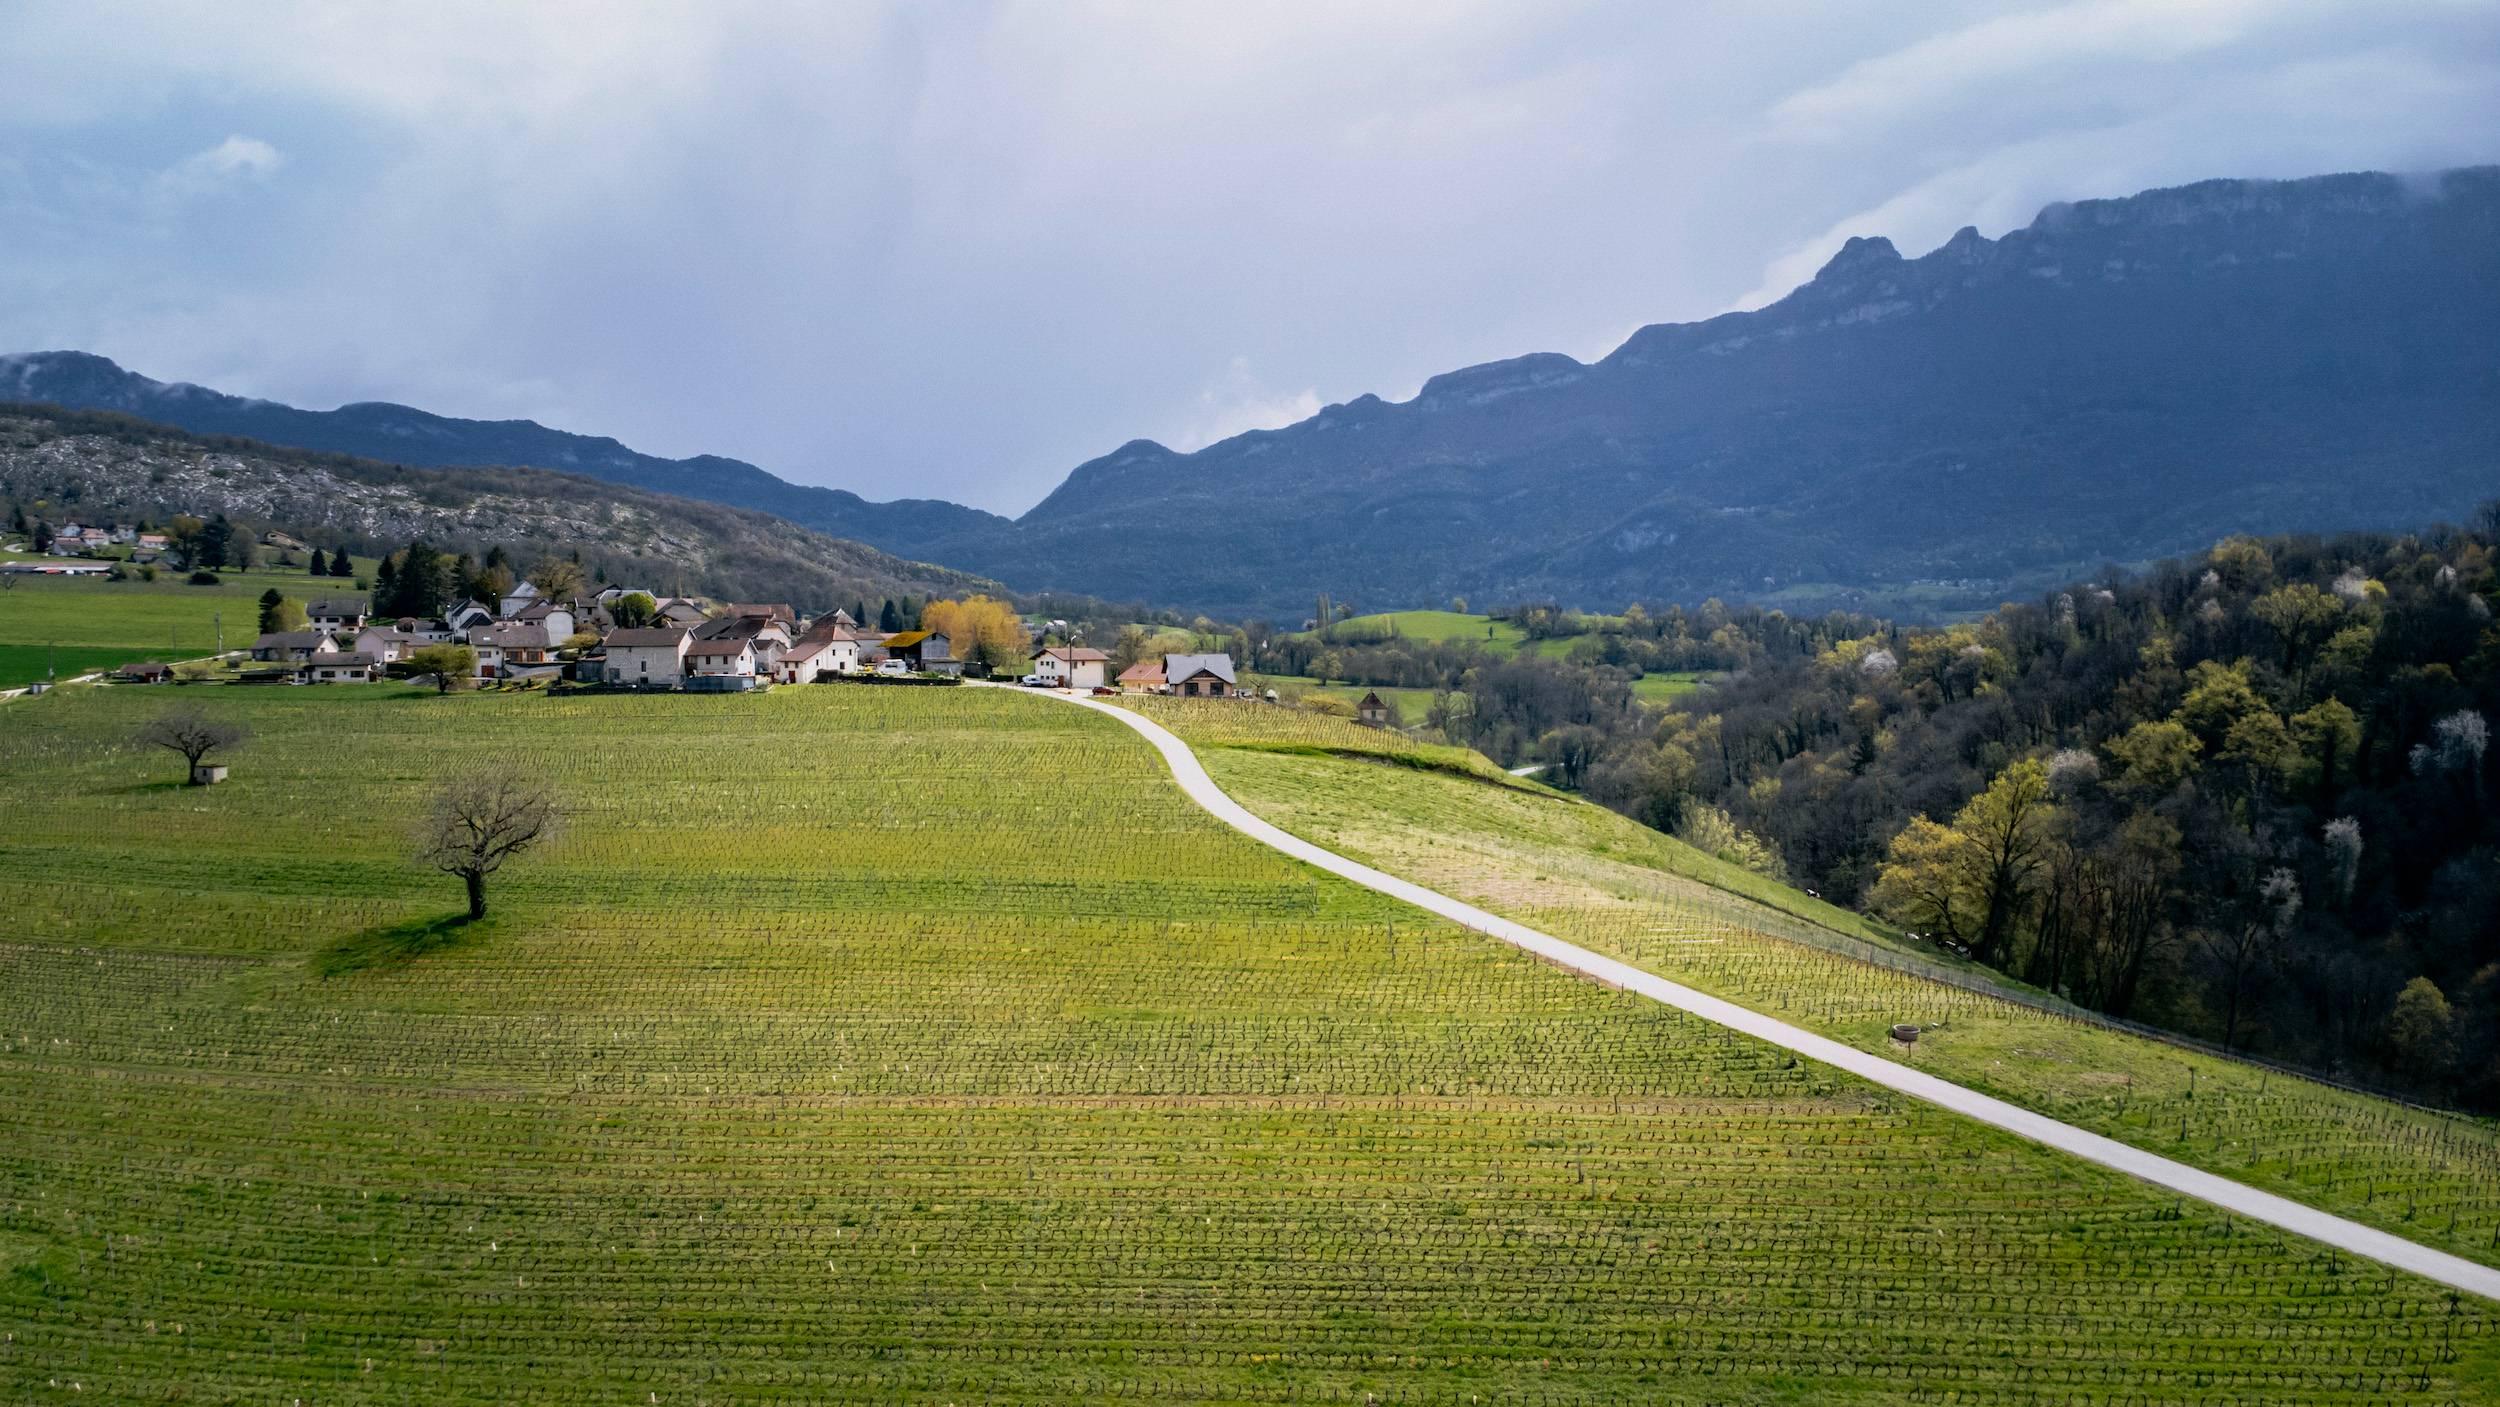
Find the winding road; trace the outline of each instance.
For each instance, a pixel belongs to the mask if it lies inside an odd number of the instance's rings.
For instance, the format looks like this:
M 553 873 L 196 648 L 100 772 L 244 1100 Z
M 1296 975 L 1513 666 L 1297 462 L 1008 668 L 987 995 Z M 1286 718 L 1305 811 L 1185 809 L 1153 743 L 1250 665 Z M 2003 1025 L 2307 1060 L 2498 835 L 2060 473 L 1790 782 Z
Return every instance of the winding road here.
M 1153 721 L 1130 710 L 1078 696 L 1055 693 L 1049 696 L 1106 714 L 1142 735 L 1161 754 L 1182 790 L 1218 820 L 1282 853 L 1495 938 L 1601 983 L 1636 993 L 1890 1089 L 2230 1212 L 2494 1301 L 2500 1301 L 2500 1271 L 2107 1138 L 1831 1039 L 1644 971 L 1323 849 L 1254 815 L 1218 788 L 1188 745 Z

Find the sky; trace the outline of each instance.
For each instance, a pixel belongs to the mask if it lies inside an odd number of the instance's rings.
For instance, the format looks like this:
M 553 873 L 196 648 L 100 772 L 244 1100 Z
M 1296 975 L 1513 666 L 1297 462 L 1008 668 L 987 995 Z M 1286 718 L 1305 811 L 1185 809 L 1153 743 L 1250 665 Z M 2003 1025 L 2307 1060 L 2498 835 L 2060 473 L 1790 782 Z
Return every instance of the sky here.
M 1808 277 L 1849 234 L 1884 234 L 1913 256 L 1970 223 L 1994 237 L 2051 203 L 2200 180 L 2500 161 L 2500 0 L 2070 0 L 2033 4 L 1434 0 L 1430 3 L 741 3 L 142 4 L 0 0 L 0 352 L 87 349 L 148 375 L 317 408 L 370 399 L 612 435 L 647 453 L 736 455 L 796 481 L 1022 512 L 1077 464 L 1141 436 L 1185 450 L 1369 393 L 1405 400 L 1433 373 L 1538 350 L 1599 357 L 1639 326 L 1761 305 Z

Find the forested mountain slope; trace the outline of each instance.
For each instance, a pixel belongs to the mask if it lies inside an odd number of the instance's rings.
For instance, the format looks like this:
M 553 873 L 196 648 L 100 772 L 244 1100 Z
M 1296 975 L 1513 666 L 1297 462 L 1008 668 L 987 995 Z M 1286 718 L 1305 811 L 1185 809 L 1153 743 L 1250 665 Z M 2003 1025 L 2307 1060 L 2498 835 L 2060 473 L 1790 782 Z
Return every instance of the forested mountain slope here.
M 789 600 L 814 607 L 884 597 L 949 595 L 997 584 L 811 532 L 772 516 L 540 470 L 490 469 L 426 470 L 183 432 L 117 415 L 0 407 L 0 498 L 21 513 L 54 521 L 162 522 L 178 513 L 223 514 L 249 527 L 280 529 L 323 545 L 379 554 L 421 538 L 449 551 L 502 548 L 523 563 L 540 556 L 577 554 L 591 578 L 745 600 Z
M 2500 758 L 2488 744 L 2500 711 L 2499 506 L 2468 531 L 2233 540 L 2142 574 L 2081 585 L 1944 630 L 1866 628 L 1807 657 L 1777 655 L 1674 707 L 1647 737 L 1629 739 L 1591 770 L 1591 787 L 1619 806 L 1671 826 L 1697 807 L 1719 808 L 1772 845 L 1799 880 L 2090 1005 L 2301 1062 L 2486 1106 L 2500 1104 Z

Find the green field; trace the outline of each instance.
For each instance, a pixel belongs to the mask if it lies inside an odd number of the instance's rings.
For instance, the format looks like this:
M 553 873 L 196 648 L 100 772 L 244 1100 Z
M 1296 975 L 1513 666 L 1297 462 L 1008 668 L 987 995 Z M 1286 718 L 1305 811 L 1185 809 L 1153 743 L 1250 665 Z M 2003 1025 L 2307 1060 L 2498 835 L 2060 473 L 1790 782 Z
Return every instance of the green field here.
M 1852 942 L 1898 947 L 1884 934 L 1754 876 L 1711 871 L 1717 861 L 1595 806 L 1414 768 L 1357 767 L 1319 755 L 1256 749 L 1255 710 L 1213 729 L 1192 712 L 1160 699 L 1148 707 L 1203 746 L 1211 773 L 1235 798 L 1300 835 L 1621 959 L 1878 1053 L 1898 1054 L 1887 1034 L 1896 1021 L 1930 1026 L 1907 1057 L 1933 1072 L 2108 1135 L 2488 1264 L 2500 1264 L 2500 1131 L 2488 1122 L 2436 1116 L 1910 976 L 1845 956 Z M 1813 927 L 1745 911 L 1712 884 L 1751 893 Z
M 1483 616 L 1442 610 L 1412 610 L 1353 616 L 1334 626 L 1333 635 L 1348 640 L 1395 637 L 1431 642 L 1477 641 L 1497 653 L 1510 653 L 1526 638 L 1515 625 Z
M 1337 638 L 1352 643 L 1393 637 L 1430 642 L 1476 641 L 1497 655 L 1513 655 L 1530 642 L 1515 625 L 1483 616 L 1445 611 L 1422 610 L 1380 613 L 1349 618 L 1337 627 Z M 1633 692 L 1642 702 L 1660 706 L 1700 687 L 1705 676 L 1698 673 L 1651 674 L 1634 681 Z M 1580 642 L 1594 637 L 1584 635 L 1538 640 L 1530 647 L 1539 657 L 1561 661 Z M 1403 722 L 1409 725 L 1422 721 L 1423 703 L 1397 699 Z M 1359 699 L 1363 687 L 1329 685 L 1323 691 Z M 1428 702 L 1431 690 L 1381 689 L 1382 696 L 1415 695 Z M 1605 617 L 1588 617 L 1593 622 L 1609 620 Z
M 48 662 L 57 662 L 59 678 L 145 659 L 171 661 L 209 655 L 222 639 L 226 649 L 246 649 L 257 634 L 257 597 L 273 586 L 299 603 L 322 596 L 358 596 L 353 579 L 313 578 L 299 571 L 270 569 L 226 574 L 218 586 L 191 586 L 180 572 L 162 571 L 157 582 L 21 577 L 0 594 L 0 689 L 43 679 Z
M 1645 704 L 1661 706 L 1700 689 L 1706 676 L 1698 672 L 1649 673 L 1633 681 L 1633 695 Z
M 255 729 L 226 786 L 196 791 L 122 741 L 164 694 L 78 688 L 12 704 L 0 722 L 0 906 L 0 1401 L 370 1402 L 2335 1403 L 2480 1400 L 2500 1375 L 2492 1307 L 2203 1211 L 1555 969 L 1292 863 L 1218 826 L 1181 798 L 1141 740 L 1089 712 L 1003 690 L 784 689 L 751 697 L 453 696 L 375 689 L 184 692 Z M 1442 784 L 1517 806 L 1568 806 L 1462 755 L 1319 719 L 1245 707 L 1202 727 L 1229 783 L 1254 773 L 1380 788 L 1390 817 Z M 405 821 L 441 771 L 479 767 L 547 777 L 569 810 L 561 838 L 499 882 L 487 924 L 445 931 L 456 886 L 408 866 Z
M 1304 676 L 1278 675 L 1257 675 L 1250 682 L 1254 689 L 1263 690 L 1274 685 L 1287 694 L 1294 693 L 1296 685 L 1301 696 L 1323 696 L 1342 700 L 1349 705 L 1357 704 L 1367 693 L 1376 693 L 1394 709 L 1399 726 L 1419 726 L 1424 722 L 1435 690 L 1424 688 L 1329 684 Z

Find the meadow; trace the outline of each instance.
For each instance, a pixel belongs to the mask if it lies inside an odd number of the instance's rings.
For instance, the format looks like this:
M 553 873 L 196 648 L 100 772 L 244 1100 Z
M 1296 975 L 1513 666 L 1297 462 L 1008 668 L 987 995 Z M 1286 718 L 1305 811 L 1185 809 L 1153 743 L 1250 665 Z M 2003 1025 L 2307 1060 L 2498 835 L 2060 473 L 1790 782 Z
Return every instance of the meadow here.
M 301 570 L 266 568 L 225 574 L 217 586 L 190 586 L 181 572 L 161 570 L 157 581 L 18 577 L 0 592 L 0 689 L 31 683 L 54 671 L 63 679 L 140 660 L 172 661 L 209 655 L 221 641 L 228 650 L 247 648 L 257 634 L 258 597 L 272 586 L 300 603 L 318 597 L 360 595 L 351 579 L 311 578 Z
M 1597 637 L 1583 634 L 1530 641 L 1519 627 L 1507 621 L 1443 610 L 1412 610 L 1350 617 L 1336 627 L 1330 638 L 1348 644 L 1379 643 L 1393 638 L 1434 643 L 1476 642 L 1495 656 L 1515 656 L 1525 650 L 1543 659 L 1562 660 L 1578 645 Z M 1632 681 L 1633 695 L 1643 703 L 1658 708 L 1701 687 L 1707 676 L 1698 672 L 1650 673 Z M 1432 690 L 1382 688 L 1378 692 L 1397 709 L 1402 726 L 1421 724 Z M 1278 675 L 1275 680 L 1303 685 L 1306 690 L 1356 700 L 1365 692 L 1365 686 L 1330 684 L 1299 676 Z M 1591 625 L 1621 625 L 1620 618 L 1588 616 Z
M 1479 615 L 1443 610 L 1406 610 L 1349 617 L 1336 626 L 1334 635 L 1347 640 L 1369 640 L 1396 637 L 1439 643 L 1469 640 L 1483 643 L 1491 652 L 1509 654 L 1524 642 L 1526 635 L 1511 623 Z
M 1357 765 L 1313 751 L 1261 746 L 1261 725 L 1288 739 L 1302 728 L 1281 715 L 1252 710 L 1210 726 L 1197 710 L 1159 699 L 1143 707 L 1199 745 L 1212 776 L 1243 804 L 1306 838 L 1636 965 L 2121 1140 L 2489 1264 L 2500 1264 L 2500 1132 L 2490 1122 L 2439 1115 L 2100 1026 L 2015 1000 L 1897 970 L 1899 943 L 1868 924 L 1854 929 L 1802 904 L 1777 905 L 1770 882 L 1748 875 L 1756 903 L 1738 902 L 1695 862 L 1710 858 L 1601 808 L 1529 788 L 1488 786 L 1442 771 Z M 1906 1051 L 1889 1039 L 1895 1022 L 1927 1028 Z M 1981 969 L 1930 960 L 1964 985 L 1983 979 Z
M 1216 825 L 1172 789 L 1150 749 L 1109 719 L 1007 690 L 780 689 L 759 697 L 432 695 L 371 689 L 70 689 L 0 705 L 0 912 L 0 1400 L 362 1402 L 2329 1403 L 2484 1400 L 2500 1386 L 2494 1307 L 2178 1202 L 1555 969 L 1295 864 Z M 451 929 L 457 887 L 406 863 L 408 820 L 441 772 L 515 770 L 552 783 L 568 813 L 558 839 L 499 879 L 485 924 Z M 1276 737 L 1238 709 L 1223 768 L 1326 769 L 1375 785 L 1395 813 L 1423 782 L 1550 809 L 1568 804 L 1450 756 L 1391 757 L 1394 738 L 1317 719 Z M 192 790 L 126 737 L 174 694 L 252 727 L 227 785 Z

